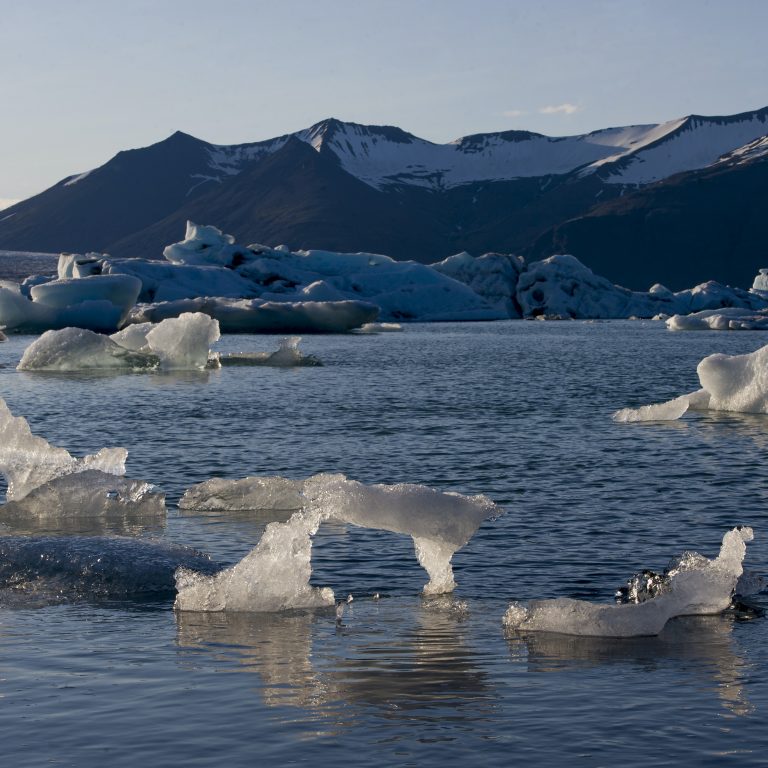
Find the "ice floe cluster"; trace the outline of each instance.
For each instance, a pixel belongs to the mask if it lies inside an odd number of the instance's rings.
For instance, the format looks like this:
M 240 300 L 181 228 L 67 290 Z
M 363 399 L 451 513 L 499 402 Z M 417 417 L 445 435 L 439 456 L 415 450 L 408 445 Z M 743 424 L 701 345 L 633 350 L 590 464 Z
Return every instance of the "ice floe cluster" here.
M 688 409 L 751 413 L 768 413 L 768 345 L 750 353 L 739 355 L 713 354 L 701 360 L 696 369 L 702 389 L 666 402 L 634 408 L 621 409 L 612 416 L 616 422 L 664 421 L 679 419 Z
M 350 525 L 411 536 L 417 560 L 430 577 L 422 592 L 427 596 L 450 594 L 456 588 L 451 562 L 454 553 L 469 542 L 483 522 L 502 514 L 502 510 L 486 496 L 468 496 L 413 484 L 363 484 L 339 474 L 319 474 L 299 481 L 281 477 L 250 477 L 239 480 L 211 479 L 189 488 L 178 506 L 183 514 L 212 510 L 235 513 L 286 510 L 293 512 L 287 520 L 269 522 L 254 549 L 228 568 L 196 550 L 167 542 L 121 536 L 0 536 L 0 589 L 48 600 L 175 595 L 175 608 L 180 611 L 209 612 L 264 612 L 335 605 L 333 590 L 311 584 L 313 538 L 322 524 Z M 766 581 L 760 574 L 745 574 L 742 566 L 752 529 L 738 526 L 725 534 L 719 555 L 712 560 L 690 551 L 673 560 L 663 573 L 645 571 L 631 578 L 622 593 L 623 604 L 598 604 L 565 598 L 510 604 L 502 620 L 506 629 L 525 632 L 554 632 L 587 636 L 625 637 L 658 634 L 669 619 L 679 615 L 719 613 L 730 606 L 735 593 L 744 595 L 765 589 Z M 81 459 L 33 434 L 24 418 L 14 416 L 0 398 L 0 472 L 7 482 L 7 502 L 0 507 L 0 522 L 11 527 L 19 520 L 64 520 L 87 517 L 124 519 L 127 515 L 165 516 L 164 496 L 154 485 L 124 478 L 126 453 L 124 448 L 105 449 Z M 337 619 L 343 615 L 343 605 L 337 607 Z
M 199 370 L 224 366 L 262 366 L 285 367 L 314 366 L 323 364 L 316 356 L 303 354 L 298 348 L 302 337 L 290 337 L 280 340 L 278 349 L 274 351 L 218 353 L 210 348 L 220 337 L 219 322 L 204 313 L 185 313 L 176 318 L 170 318 L 155 324 L 148 322 L 129 326 L 110 336 L 79 328 L 69 328 L 47 331 L 29 345 L 24 352 L 17 368 L 23 371 L 67 372 L 72 371 L 98 371 Z
M 164 260 L 116 259 L 106 254 L 61 254 L 57 280 L 36 276 L 20 284 L 0 283 L 0 325 L 17 332 L 35 332 L 72 326 L 111 333 L 126 323 L 158 322 L 185 313 L 204 313 L 219 321 L 223 333 L 292 332 L 345 332 L 374 322 L 490 320 L 525 317 L 589 318 L 670 317 L 725 309 L 731 327 L 749 328 L 768 306 L 765 275 L 758 275 L 751 292 L 711 282 L 675 293 L 658 284 L 646 292 L 629 291 L 596 274 L 571 255 L 559 255 L 531 263 L 509 254 L 489 253 L 476 258 L 464 252 L 431 265 L 399 261 L 380 254 L 304 250 L 293 252 L 284 246 L 242 245 L 213 226 L 201 226 L 188 221 L 185 239 L 164 249 Z M 740 321 L 727 314 L 736 308 L 754 319 Z M 710 321 L 711 327 L 725 327 L 723 319 Z M 669 327 L 686 327 L 676 319 Z

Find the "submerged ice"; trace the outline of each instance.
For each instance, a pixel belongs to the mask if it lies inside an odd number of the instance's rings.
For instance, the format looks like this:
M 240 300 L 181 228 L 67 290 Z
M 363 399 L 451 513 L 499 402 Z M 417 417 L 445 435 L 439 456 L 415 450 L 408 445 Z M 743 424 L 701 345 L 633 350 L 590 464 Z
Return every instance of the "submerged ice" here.
M 724 534 L 719 555 L 712 561 L 697 553 L 685 553 L 666 574 L 666 578 L 651 586 L 646 578 L 635 601 L 618 604 L 599 604 L 568 598 L 532 601 L 527 605 L 515 602 L 511 603 L 503 618 L 503 625 L 510 630 L 555 632 L 565 634 L 590 636 L 627 637 L 659 634 L 669 619 L 676 616 L 719 613 L 729 607 L 737 584 L 743 572 L 743 562 L 746 552 L 746 543 L 753 539 L 753 530 L 747 527 L 737 527 Z
M 297 505 L 301 508 L 286 522 L 271 522 L 256 548 L 235 566 L 212 577 L 180 570 L 176 606 L 180 610 L 248 610 L 255 611 L 334 604 L 332 590 L 310 587 L 312 537 L 322 523 L 332 521 L 408 535 L 412 538 L 417 559 L 430 576 L 423 593 L 438 594 L 452 591 L 455 586 L 451 564 L 452 554 L 468 542 L 485 519 L 501 514 L 502 510 L 485 496 L 466 496 L 413 484 L 367 485 L 339 475 L 316 475 L 305 480 L 291 481 L 284 478 L 248 478 L 237 481 L 209 481 L 187 491 L 180 505 L 184 509 L 226 508 L 240 511 L 252 503 L 254 509 L 274 508 Z

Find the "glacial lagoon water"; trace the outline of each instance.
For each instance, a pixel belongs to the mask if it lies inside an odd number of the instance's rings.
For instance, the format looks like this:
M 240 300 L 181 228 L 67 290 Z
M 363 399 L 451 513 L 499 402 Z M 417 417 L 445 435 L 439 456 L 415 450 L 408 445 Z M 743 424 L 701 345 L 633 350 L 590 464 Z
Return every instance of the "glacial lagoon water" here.
M 539 634 L 505 636 L 500 621 L 509 600 L 564 596 L 610 602 L 616 588 L 642 567 L 660 569 L 684 548 L 715 556 L 724 531 L 740 522 L 754 526 L 756 538 L 748 547 L 746 567 L 768 573 L 767 493 L 768 416 L 691 412 L 675 423 L 614 424 L 610 414 L 619 408 L 663 401 L 697 388 L 696 363 L 711 352 L 743 353 L 768 343 L 768 333 L 671 333 L 655 322 L 512 322 L 407 326 L 402 333 L 306 337 L 301 349 L 322 359 L 324 366 L 289 369 L 235 367 L 197 373 L 109 375 L 21 373 L 14 369 L 31 337 L 12 337 L 0 347 L 0 397 L 40 435 L 80 456 L 113 444 L 129 448 L 128 476 L 154 482 L 169 494 L 168 522 L 129 521 L 118 529 L 4 523 L 0 534 L 126 534 L 192 545 L 227 563 L 237 561 L 256 544 L 267 519 L 244 513 L 181 513 L 175 505 L 186 487 L 213 476 L 282 475 L 298 479 L 327 470 L 367 482 L 415 482 L 445 490 L 486 494 L 508 511 L 504 517 L 485 523 L 453 560 L 458 589 L 451 599 L 423 599 L 418 592 L 425 581 L 406 536 L 338 526 L 323 527 L 315 540 L 313 582 L 355 597 L 337 626 L 333 609 L 276 614 L 174 613 L 170 600 L 104 600 L 76 590 L 42 598 L 12 589 L 0 595 L 0 735 L 4 760 L 9 766 L 240 766 L 327 763 L 372 766 L 409 765 L 765 765 L 768 753 L 768 618 L 729 615 L 672 620 L 660 637 L 614 640 Z M 228 336 L 216 347 L 223 352 L 276 349 L 276 337 Z

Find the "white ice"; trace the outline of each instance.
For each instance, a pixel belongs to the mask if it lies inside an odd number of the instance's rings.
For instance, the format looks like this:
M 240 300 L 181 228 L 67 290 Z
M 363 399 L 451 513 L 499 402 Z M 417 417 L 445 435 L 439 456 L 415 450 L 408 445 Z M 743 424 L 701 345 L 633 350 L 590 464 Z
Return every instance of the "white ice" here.
M 663 418 L 669 420 L 678 418 L 688 410 L 708 410 L 751 413 L 768 413 L 768 345 L 751 353 L 740 355 L 713 354 L 701 360 L 696 369 L 702 389 L 664 403 L 646 406 L 636 409 L 622 409 L 614 414 L 614 421 L 639 421 Z
M 674 331 L 697 330 L 768 330 L 768 312 L 738 307 L 725 307 L 727 308 L 709 310 L 683 315 L 674 315 L 666 320 L 667 329 Z
M 508 630 L 554 632 L 574 635 L 616 637 L 629 637 L 659 634 L 669 619 L 675 616 L 718 613 L 729 607 L 737 583 L 743 571 L 742 565 L 746 551 L 746 543 L 753 539 L 752 528 L 733 528 L 724 535 L 719 555 L 713 561 L 702 558 L 689 568 L 671 574 L 669 590 L 658 596 L 640 603 L 614 604 L 598 604 L 567 598 L 531 601 L 528 606 L 513 601 L 504 615 L 503 624 Z
M 260 510 L 275 504 L 294 504 L 298 499 L 303 507 L 284 523 L 270 523 L 259 545 L 236 566 L 212 577 L 182 571 L 178 577 L 177 608 L 184 610 L 242 610 L 259 611 L 333 603 L 333 592 L 310 588 L 312 537 L 322 522 L 330 521 L 405 534 L 412 537 L 417 558 L 430 577 L 423 591 L 428 595 L 450 592 L 456 587 L 450 562 L 454 552 L 466 544 L 483 521 L 502 512 L 488 497 L 438 491 L 418 484 L 366 485 L 339 475 L 320 474 L 304 480 L 288 481 L 284 478 L 251 478 L 239 481 L 218 480 L 197 486 L 186 493 L 181 506 L 186 509 L 227 508 L 240 511 L 249 503 L 257 504 Z
M 670 401 L 658 404 L 643 406 L 635 409 L 627 408 L 617 411 L 613 416 L 613 421 L 623 423 L 647 421 L 665 421 L 678 419 L 689 409 L 689 400 L 687 396 L 682 396 Z

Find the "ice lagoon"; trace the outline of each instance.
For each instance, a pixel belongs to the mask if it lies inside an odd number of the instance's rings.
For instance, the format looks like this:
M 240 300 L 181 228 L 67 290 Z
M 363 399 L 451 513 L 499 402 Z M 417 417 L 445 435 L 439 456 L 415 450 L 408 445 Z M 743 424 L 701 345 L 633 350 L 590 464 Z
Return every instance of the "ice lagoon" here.
M 401 333 L 307 337 L 301 347 L 323 366 L 227 366 L 219 369 L 136 373 L 16 371 L 31 337 L 12 337 L 0 346 L 0 397 L 40 435 L 79 458 L 110 445 L 128 449 L 127 473 L 166 492 L 167 515 L 135 516 L 122 526 L 99 514 L 89 520 L 6 518 L 0 527 L 6 589 L 0 590 L 1 722 L 7 759 L 21 768 L 51 761 L 77 766 L 311 764 L 332 760 L 356 765 L 508 763 L 514 756 L 529 765 L 585 764 L 763 765 L 768 746 L 766 620 L 752 612 L 672 619 L 656 638 L 614 639 L 505 631 L 500 620 L 511 602 L 564 597 L 611 605 L 615 590 L 641 568 L 663 569 L 672 554 L 691 548 L 715 557 L 724 533 L 740 523 L 754 528 L 744 567 L 764 572 L 768 557 L 768 521 L 763 467 L 768 456 L 768 415 L 689 410 L 681 420 L 628 425 L 611 421 L 616 409 L 665 402 L 698 388 L 697 363 L 713 353 L 746 354 L 768 343 L 768 332 L 675 334 L 655 322 L 510 322 L 406 326 Z M 278 476 L 300 482 L 323 473 L 341 473 L 368 486 L 410 483 L 465 495 L 484 494 L 507 513 L 485 521 L 451 559 L 457 588 L 451 595 L 422 596 L 426 575 L 416 559 L 412 536 L 327 522 L 314 534 L 312 585 L 355 596 L 337 624 L 334 608 L 267 614 L 173 611 L 174 587 L 143 566 L 128 569 L 138 586 L 130 596 L 102 578 L 108 566 L 160 564 L 167 575 L 183 558 L 193 571 L 208 567 L 182 546 L 205 552 L 217 566 L 233 565 L 251 552 L 268 524 L 291 519 L 294 487 L 285 483 L 283 502 L 261 511 L 213 503 L 178 505 L 185 490 L 204 480 Z M 222 353 L 277 349 L 279 337 L 226 336 L 214 347 Z M 102 548 L 106 562 L 95 574 L 100 590 L 83 589 L 81 565 Z M 37 570 L 19 566 L 43 554 L 50 560 Z

